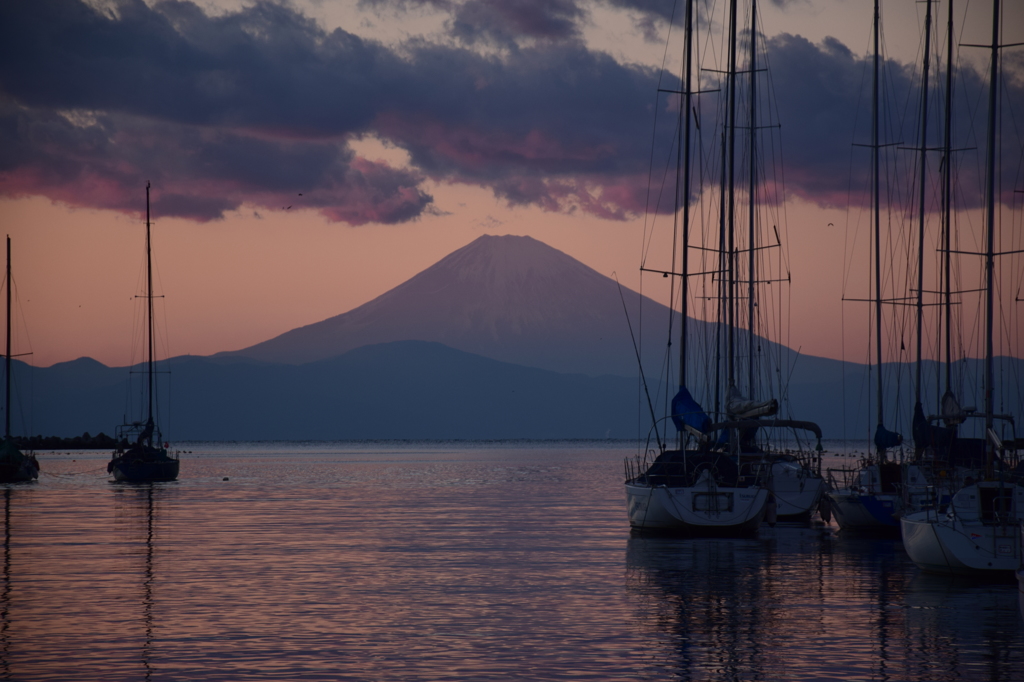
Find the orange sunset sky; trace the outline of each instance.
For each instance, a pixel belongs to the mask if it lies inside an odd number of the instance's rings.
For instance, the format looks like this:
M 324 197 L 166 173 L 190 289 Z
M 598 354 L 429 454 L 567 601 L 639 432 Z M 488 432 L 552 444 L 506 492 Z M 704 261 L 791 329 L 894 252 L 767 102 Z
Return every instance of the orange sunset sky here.
M 143 276 L 145 183 L 152 180 L 158 306 L 166 353 L 209 355 L 239 349 L 364 304 L 482 234 L 530 235 L 611 276 L 640 289 L 645 195 L 655 101 L 671 3 L 483 1 L 7 3 L 0 12 L 0 223 L 11 238 L 19 314 L 15 352 L 33 351 L 29 362 L 42 367 L 88 355 L 110 366 L 132 361 L 133 321 Z M 785 102 L 779 107 L 787 199 L 780 228 L 786 241 L 793 284 L 789 290 L 789 338 L 782 341 L 806 354 L 865 361 L 868 357 L 868 307 L 841 298 L 867 296 L 867 216 L 862 183 L 870 157 L 850 144 L 869 142 L 869 103 L 860 94 L 848 95 L 860 113 L 834 118 L 787 121 Z M 871 3 L 849 0 L 759 2 L 759 20 L 779 98 L 808 98 L 791 105 L 794 117 L 811 116 L 816 105 L 843 111 L 846 93 L 829 93 L 803 73 L 795 84 L 778 70 L 791 62 L 821 71 L 822 84 L 843 68 L 861 86 L 871 37 Z M 1021 129 L 1024 129 L 1024 50 L 1006 50 L 999 249 L 1021 249 Z M 974 80 L 960 121 L 965 208 L 957 212 L 963 250 L 981 249 L 981 214 L 975 172 L 984 162 L 985 93 Z M 925 5 L 905 0 L 883 2 L 885 55 L 892 71 L 917 88 Z M 1020 255 L 1001 258 L 997 353 L 1024 356 L 1024 260 Z M 990 2 L 957 3 L 955 32 L 960 43 L 988 43 L 991 27 Z M 916 125 L 916 89 L 900 92 L 898 76 L 889 83 L 893 107 L 905 121 L 895 135 L 912 135 Z M 1024 42 L 1022 4 L 1010 3 L 1003 25 L 1003 42 Z M 934 272 L 939 225 L 930 197 L 926 289 Z M 935 4 L 933 58 L 944 57 L 945 2 Z M 988 68 L 987 51 L 960 48 L 961 67 L 980 74 Z M 978 327 L 979 297 L 965 294 L 961 324 Z M 965 257 L 962 266 L 964 289 L 980 284 L 976 263 Z M 648 98 L 620 111 L 594 116 L 631 94 Z M 468 70 L 476 74 L 464 92 L 444 74 Z M 660 301 L 668 300 L 658 281 L 645 280 L 643 292 Z M 252 146 L 210 172 L 220 151 Z M 373 55 L 340 77 L 331 66 Z M 655 236 L 655 251 L 668 249 L 670 235 L 661 227 Z M 939 105 L 932 107 L 933 145 L 942 126 Z M 320 174 L 309 169 L 326 153 L 335 154 Z M 257 178 L 252 167 L 266 162 L 274 176 Z M 722 4 L 698 3 L 722 21 Z M 567 103 L 551 102 L 549 92 L 566 92 Z M 970 356 L 981 352 L 977 339 L 967 341 Z

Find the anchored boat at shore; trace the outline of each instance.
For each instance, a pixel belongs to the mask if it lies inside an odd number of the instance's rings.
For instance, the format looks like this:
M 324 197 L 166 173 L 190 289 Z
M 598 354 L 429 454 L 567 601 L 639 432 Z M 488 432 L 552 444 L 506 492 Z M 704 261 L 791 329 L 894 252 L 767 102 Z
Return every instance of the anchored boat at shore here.
M 5 433 L 3 441 L 0 445 L 0 483 L 27 482 L 38 478 L 39 464 L 34 454 L 27 455 L 21 452 L 11 436 L 11 386 L 12 382 L 11 323 L 12 280 L 11 271 L 11 243 L 9 235 L 7 239 L 6 294 L 6 340 L 5 363 Z
M 153 290 L 151 247 L 150 196 L 150 186 L 147 182 L 146 191 L 146 339 L 147 344 L 146 377 L 147 394 L 146 419 L 117 427 L 116 436 L 119 443 L 129 443 L 126 447 L 121 445 L 115 450 L 107 468 L 117 481 L 138 482 L 172 481 L 177 478 L 179 471 L 179 460 L 169 455 L 160 430 L 154 419 L 154 404 L 155 396 Z

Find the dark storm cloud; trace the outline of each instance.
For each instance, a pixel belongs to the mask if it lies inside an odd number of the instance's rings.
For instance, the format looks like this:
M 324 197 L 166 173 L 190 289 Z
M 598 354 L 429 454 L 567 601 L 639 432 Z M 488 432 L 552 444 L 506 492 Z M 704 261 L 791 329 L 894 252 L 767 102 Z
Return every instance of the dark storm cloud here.
M 787 187 L 791 192 L 819 205 L 844 206 L 848 201 L 863 205 L 869 201 L 870 149 L 859 145 L 871 144 L 871 58 L 859 56 L 831 37 L 816 46 L 800 36 L 783 34 L 768 40 L 768 53 L 785 145 Z M 879 144 L 891 145 L 881 151 L 883 182 L 899 183 L 905 202 L 910 200 L 917 175 L 921 87 L 919 68 L 885 59 L 881 65 L 881 106 Z M 987 78 L 967 66 L 955 69 L 952 145 L 956 150 L 952 164 L 957 177 L 957 197 L 963 207 L 979 206 L 983 200 L 985 140 L 988 89 Z M 941 146 L 943 129 L 944 63 L 938 70 L 933 63 L 930 79 L 929 136 L 930 173 L 938 173 L 941 157 L 935 148 Z M 1021 132 L 1004 124 L 999 158 L 1006 183 L 1021 182 L 1020 167 L 1023 152 Z M 1024 82 L 1012 76 L 1004 79 L 1001 99 L 1004 113 L 1024 111 Z M 1001 189 L 1003 201 L 1010 202 L 1013 189 L 1009 184 Z
M 80 3 L 57 0 L 13 1 L 2 7 L 2 78 L 4 90 L 30 105 L 60 108 L 109 109 L 191 124 L 284 128 L 296 134 L 308 129 L 312 134 L 341 133 L 365 127 L 374 114 L 376 94 L 408 78 L 407 66 L 387 50 L 340 31 L 325 35 L 314 22 L 282 6 L 262 2 L 240 12 L 211 18 L 190 2 L 163 1 L 150 8 L 140 0 L 121 2 L 117 18 L 101 15 Z
M 864 99 L 865 67 L 861 60 L 835 39 L 827 38 L 821 45 L 814 45 L 802 37 L 784 34 L 768 40 L 768 52 L 778 104 L 786 155 L 787 180 L 790 190 L 807 199 L 834 206 L 845 205 L 850 184 L 851 144 L 871 142 L 869 138 L 853 140 L 859 111 L 862 122 L 869 120 L 865 104 L 870 105 L 870 99 Z
M 468 0 L 456 7 L 452 21 L 452 34 L 470 43 L 484 40 L 502 44 L 514 44 L 518 38 L 525 37 L 552 40 L 562 40 L 579 37 L 579 23 L 586 15 L 586 11 L 574 0 Z
M 641 29 L 646 38 L 653 41 L 662 39 L 664 26 L 671 22 L 677 25 L 682 25 L 685 14 L 686 0 L 600 0 L 608 5 L 631 12 L 637 27 Z M 713 11 L 711 4 L 698 0 L 694 0 L 695 14 L 700 17 L 700 22 L 705 24 L 708 14 Z M 784 9 L 809 4 L 811 0 L 770 0 L 770 4 Z
M 451 12 L 453 31 L 467 17 L 464 42 L 508 42 L 515 36 L 537 39 L 529 46 L 507 43 L 499 55 L 482 54 L 468 47 L 409 42 L 399 52 L 340 30 L 327 32 L 288 6 L 265 2 L 219 16 L 209 16 L 191 2 L 166 0 L 150 7 L 139 0 L 123 1 L 112 15 L 66 0 L 0 2 L 0 193 L 10 196 L 40 194 L 74 205 L 136 210 L 139 186 L 152 179 L 165 214 L 212 220 L 247 203 L 272 209 L 313 208 L 334 220 L 355 224 L 404 222 L 433 209 L 422 184 L 427 180 L 485 186 L 512 205 L 536 205 L 551 211 L 581 211 L 615 220 L 644 211 L 655 107 L 670 115 L 671 97 L 656 95 L 657 86 L 675 87 L 673 79 L 586 48 L 573 28 L 586 18 L 575 2 L 387 0 L 363 4 L 426 5 Z M 818 45 L 786 34 L 768 41 L 771 71 L 784 132 L 788 190 L 816 203 L 843 204 L 850 181 L 850 143 L 854 141 L 855 111 L 863 111 L 864 61 L 832 39 Z M 410 153 L 408 169 L 356 157 L 349 142 L 370 134 Z M 891 89 L 913 99 L 911 69 L 890 64 Z M 647 14 L 660 17 L 669 4 L 653 4 Z M 671 134 L 656 143 L 666 149 Z
M 366 128 L 375 115 L 371 94 L 405 69 L 394 55 L 340 32 L 327 37 L 314 23 L 282 7 L 263 3 L 241 13 L 211 19 L 190 3 L 164 1 L 153 10 L 140 1 L 119 4 L 116 17 L 104 16 L 77 2 L 12 2 L 0 7 L 0 81 L 3 91 L 0 107 L 0 188 L 7 195 L 42 194 L 76 205 L 132 210 L 138 207 L 138 188 L 147 178 L 162 189 L 164 214 L 209 221 L 247 201 L 271 208 L 317 208 L 327 216 L 353 224 L 408 221 L 427 208 L 433 199 L 419 188 L 424 178 L 415 170 L 396 169 L 353 157 L 345 136 Z
M 685 12 L 685 0 L 607 0 L 608 4 L 612 6 L 637 12 L 650 17 L 655 20 L 666 22 L 674 18 L 676 23 L 680 23 L 680 18 Z
M 425 8 L 443 12 L 452 16 L 447 22 L 447 28 L 452 35 L 468 43 L 488 42 L 504 46 L 515 45 L 519 39 L 562 40 L 579 38 L 581 26 L 589 14 L 584 2 L 577 0 L 360 0 L 359 7 L 379 12 L 386 10 L 399 12 Z
M 330 216 L 352 222 L 405 220 L 427 209 L 431 198 L 417 187 L 424 177 L 489 186 L 505 197 L 555 207 L 573 200 L 619 216 L 640 206 L 601 208 L 604 186 L 623 198 L 622 184 L 640 183 L 654 74 L 587 50 L 577 42 L 516 51 L 503 58 L 483 57 L 467 49 L 414 44 L 402 56 L 340 30 L 328 33 L 287 7 L 266 3 L 214 18 L 187 2 L 161 2 L 151 8 L 139 1 L 119 4 L 116 15 L 102 15 L 79 3 L 45 0 L 0 5 L 0 86 L 3 92 L 3 129 L 11 145 L 0 152 L 4 194 L 42 193 L 78 205 L 138 205 L 113 188 L 138 188 L 142 177 L 172 179 L 182 196 L 197 195 L 194 210 L 181 200 L 174 205 L 177 214 L 207 219 L 247 201 L 275 209 L 280 193 L 303 189 L 305 201 Z M 393 169 L 353 157 L 346 142 L 369 132 L 410 151 L 414 170 Z M 331 203 L 332 198 L 368 202 L 360 210 Z M 529 185 L 536 189 L 520 194 L 502 188 Z M 99 198 L 85 187 L 104 186 Z M 202 195 L 222 191 L 220 202 Z
M 28 108 L 6 101 L 0 103 L 0 187 L 5 194 L 15 196 L 39 194 L 74 205 L 135 212 L 139 209 L 140 187 L 148 180 L 155 184 L 154 207 L 159 215 L 183 217 L 200 221 L 215 219 L 247 202 L 280 210 L 289 206 L 317 209 L 329 217 L 355 225 L 371 222 L 395 223 L 413 218 L 428 206 L 432 199 L 418 188 L 424 177 L 419 172 L 392 168 L 355 157 L 344 144 L 291 138 L 272 139 L 121 114 L 71 114 Z

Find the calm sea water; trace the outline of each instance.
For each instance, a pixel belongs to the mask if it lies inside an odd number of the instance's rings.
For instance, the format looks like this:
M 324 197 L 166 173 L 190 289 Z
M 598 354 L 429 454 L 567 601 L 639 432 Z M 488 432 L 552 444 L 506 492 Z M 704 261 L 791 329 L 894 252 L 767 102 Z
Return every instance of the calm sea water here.
M 20 680 L 491 680 L 495 679 L 698 680 L 1024 680 L 1024 627 L 1015 584 L 981 585 L 921 575 L 896 541 L 849 538 L 820 523 L 762 529 L 758 539 L 743 540 L 647 538 L 630 535 L 624 507 L 622 460 L 633 447 L 615 443 L 373 443 L 369 444 L 185 444 L 179 482 L 142 486 L 110 483 L 105 472 L 106 453 L 43 453 L 41 481 L 4 489 L 5 538 L 0 603 L 0 678 Z

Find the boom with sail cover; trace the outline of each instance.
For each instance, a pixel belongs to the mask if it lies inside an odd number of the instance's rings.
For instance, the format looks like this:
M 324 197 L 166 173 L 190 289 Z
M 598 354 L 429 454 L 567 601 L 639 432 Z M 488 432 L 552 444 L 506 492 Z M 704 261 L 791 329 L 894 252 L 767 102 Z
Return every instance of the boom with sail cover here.
M 703 438 L 711 423 L 711 419 L 696 400 L 692 396 L 689 390 L 684 386 L 680 386 L 678 393 L 674 396 L 671 402 L 672 420 L 679 431 L 687 431 L 699 438 Z

